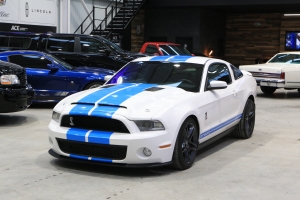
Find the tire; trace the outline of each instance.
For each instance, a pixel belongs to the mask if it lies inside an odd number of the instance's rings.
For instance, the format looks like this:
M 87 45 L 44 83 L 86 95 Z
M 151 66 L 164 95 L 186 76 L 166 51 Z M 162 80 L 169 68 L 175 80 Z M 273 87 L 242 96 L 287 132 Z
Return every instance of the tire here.
M 193 164 L 194 163 L 197 152 L 199 136 L 199 132 L 198 127 L 195 121 L 195 120 L 190 117 L 185 120 L 181 126 L 180 130 L 177 137 L 172 158 L 172 166 L 177 169 L 184 170 L 190 168 Z
M 260 86 L 261 90 L 264 94 L 270 95 L 274 93 L 275 92 L 277 88 L 273 87 L 264 86 Z
M 96 88 L 101 86 L 105 83 L 101 82 L 94 82 L 90 83 L 87 85 L 86 86 L 84 89 L 85 90 Z
M 254 129 L 255 121 L 255 105 L 253 101 L 254 100 L 248 99 L 245 106 L 243 113 L 242 112 L 242 117 L 234 132 L 231 133 L 232 136 L 237 138 L 246 139 L 250 138 L 252 135 Z

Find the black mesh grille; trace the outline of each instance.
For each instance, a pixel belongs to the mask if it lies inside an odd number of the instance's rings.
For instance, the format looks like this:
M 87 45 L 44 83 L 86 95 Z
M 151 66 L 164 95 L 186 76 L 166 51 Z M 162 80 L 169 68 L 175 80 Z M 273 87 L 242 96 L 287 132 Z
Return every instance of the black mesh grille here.
M 127 146 L 113 145 L 104 145 L 92 143 L 77 142 L 75 141 L 67 140 L 56 138 L 57 141 L 59 146 L 60 150 L 68 154 L 74 154 L 84 156 L 99 158 L 104 158 L 116 160 L 121 160 L 125 159 L 127 151 Z
M 18 79 L 19 77 L 20 83 L 22 86 L 26 85 L 27 79 L 26 75 L 26 71 L 24 70 L 21 71 L 21 72 L 17 74 Z
M 127 128 L 121 121 L 113 119 L 105 118 L 90 116 L 70 115 L 64 115 L 61 122 L 61 126 L 66 127 L 70 127 L 86 129 L 91 130 L 97 130 L 113 132 L 125 133 L 129 133 L 129 131 Z M 73 123 L 75 125 L 69 125 Z M 70 119 L 72 116 L 72 120 Z

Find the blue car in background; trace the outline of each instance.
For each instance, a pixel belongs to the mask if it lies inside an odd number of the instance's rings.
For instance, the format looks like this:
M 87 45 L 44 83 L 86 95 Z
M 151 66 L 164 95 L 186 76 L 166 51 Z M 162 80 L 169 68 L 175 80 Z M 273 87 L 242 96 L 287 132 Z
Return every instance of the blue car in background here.
M 58 102 L 67 96 L 83 90 L 89 89 L 101 86 L 105 81 L 105 76 L 109 75 L 113 75 L 116 71 L 107 69 L 81 66 L 83 67 L 74 67 L 59 59 L 49 54 L 35 51 L 9 51 L 0 53 L 0 60 L 17 64 L 25 68 L 28 82 L 37 93 L 33 102 Z

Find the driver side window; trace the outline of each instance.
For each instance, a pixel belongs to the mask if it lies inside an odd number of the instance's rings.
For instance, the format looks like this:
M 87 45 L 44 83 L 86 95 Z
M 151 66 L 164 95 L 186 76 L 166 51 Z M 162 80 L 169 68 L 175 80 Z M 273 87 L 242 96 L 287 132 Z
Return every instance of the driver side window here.
M 225 64 L 216 63 L 209 66 L 207 74 L 207 79 L 209 84 L 212 81 L 225 81 L 228 85 L 232 83 L 232 81 L 229 69 L 228 68 Z

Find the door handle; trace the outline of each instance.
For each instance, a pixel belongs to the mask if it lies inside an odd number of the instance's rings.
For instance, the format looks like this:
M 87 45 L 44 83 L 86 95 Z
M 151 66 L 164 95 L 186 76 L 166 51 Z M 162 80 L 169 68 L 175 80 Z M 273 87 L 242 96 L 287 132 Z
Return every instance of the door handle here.
M 233 96 L 237 96 L 236 92 L 237 91 L 233 90 Z

